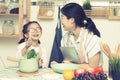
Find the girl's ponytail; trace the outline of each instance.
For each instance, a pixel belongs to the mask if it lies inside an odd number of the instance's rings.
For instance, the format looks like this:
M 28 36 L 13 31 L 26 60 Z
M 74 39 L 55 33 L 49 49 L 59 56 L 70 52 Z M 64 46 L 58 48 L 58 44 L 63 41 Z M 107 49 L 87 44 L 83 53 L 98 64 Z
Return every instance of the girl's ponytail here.
M 23 38 L 17 43 L 19 44 L 26 41 L 25 40 L 24 38 Z

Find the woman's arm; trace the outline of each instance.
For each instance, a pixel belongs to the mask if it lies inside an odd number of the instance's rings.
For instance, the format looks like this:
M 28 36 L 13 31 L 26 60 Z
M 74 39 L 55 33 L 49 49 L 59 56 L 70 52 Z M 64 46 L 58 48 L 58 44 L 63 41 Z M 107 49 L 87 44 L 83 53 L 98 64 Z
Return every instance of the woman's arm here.
M 94 68 L 98 66 L 99 66 L 100 60 L 100 52 L 97 53 L 97 54 L 92 57 L 88 59 L 88 64 L 84 63 L 83 64 L 79 64 L 79 67 L 85 69 L 89 68 L 90 67 Z

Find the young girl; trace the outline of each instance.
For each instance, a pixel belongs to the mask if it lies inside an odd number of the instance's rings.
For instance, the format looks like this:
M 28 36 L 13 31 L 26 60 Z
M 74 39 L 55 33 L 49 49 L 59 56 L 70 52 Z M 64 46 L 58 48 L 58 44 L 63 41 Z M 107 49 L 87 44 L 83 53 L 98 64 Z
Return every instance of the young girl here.
M 42 34 L 42 29 L 39 23 L 35 21 L 31 21 L 27 23 L 23 26 L 23 31 L 22 29 L 23 35 L 23 39 L 22 39 L 18 42 L 19 44 L 18 48 L 18 52 L 17 52 L 16 56 L 19 58 L 23 57 L 29 50 L 34 49 L 36 53 L 39 53 L 38 58 L 39 67 L 47 67 L 47 62 L 46 53 L 45 49 L 40 46 L 40 41 L 39 40 Z

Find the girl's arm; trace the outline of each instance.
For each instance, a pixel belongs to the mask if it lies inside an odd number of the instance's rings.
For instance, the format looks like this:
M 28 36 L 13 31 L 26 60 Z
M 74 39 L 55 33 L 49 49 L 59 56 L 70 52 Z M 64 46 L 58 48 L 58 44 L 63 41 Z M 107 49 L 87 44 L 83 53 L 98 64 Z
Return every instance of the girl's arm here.
M 28 48 L 32 45 L 32 41 L 30 37 L 26 42 L 25 46 L 22 50 L 21 53 L 22 51 L 22 56 L 24 56 L 27 52 Z
M 25 46 L 22 50 L 21 52 L 23 57 L 25 54 L 26 54 L 29 47 L 30 46 Z

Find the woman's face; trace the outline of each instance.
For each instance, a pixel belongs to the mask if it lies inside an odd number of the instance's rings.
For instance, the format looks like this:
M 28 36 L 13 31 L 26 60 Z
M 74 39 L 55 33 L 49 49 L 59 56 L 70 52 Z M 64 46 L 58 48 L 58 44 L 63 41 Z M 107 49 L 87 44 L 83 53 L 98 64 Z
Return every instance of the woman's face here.
M 61 16 L 61 20 L 63 27 L 65 31 L 71 31 L 75 28 L 74 24 L 75 26 L 74 19 L 74 18 L 67 19 L 67 17 L 66 16 L 62 14 Z
M 28 39 L 36 40 L 40 40 L 39 39 L 41 36 L 42 32 L 39 25 L 37 23 L 33 23 L 29 25 L 28 30 Z

